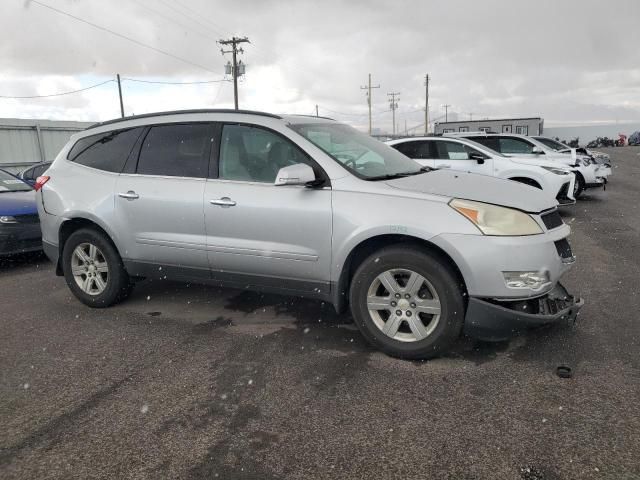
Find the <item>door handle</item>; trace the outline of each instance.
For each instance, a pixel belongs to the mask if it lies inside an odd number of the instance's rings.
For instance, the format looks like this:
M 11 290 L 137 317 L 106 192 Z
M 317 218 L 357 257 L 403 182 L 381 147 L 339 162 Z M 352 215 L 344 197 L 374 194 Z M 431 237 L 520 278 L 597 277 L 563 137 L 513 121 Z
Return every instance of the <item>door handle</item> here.
M 224 207 L 231 207 L 236 205 L 236 202 L 232 200 L 228 197 L 221 197 L 223 198 L 210 200 L 211 205 L 216 205 Z
M 125 199 L 130 200 L 138 199 L 140 197 L 139 196 L 135 191 L 129 190 L 128 192 L 124 193 L 118 193 L 118 196 Z
M 444 169 L 451 168 L 451 165 L 449 164 L 440 164 L 442 165 L 438 165 L 438 168 Z

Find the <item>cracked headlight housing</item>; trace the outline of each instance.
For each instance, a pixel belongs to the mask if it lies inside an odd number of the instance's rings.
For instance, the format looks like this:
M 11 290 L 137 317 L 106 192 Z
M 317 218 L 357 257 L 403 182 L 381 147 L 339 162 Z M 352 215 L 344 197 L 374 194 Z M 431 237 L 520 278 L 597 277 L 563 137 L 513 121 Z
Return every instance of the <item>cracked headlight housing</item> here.
M 534 290 L 538 290 L 546 286 L 550 283 L 550 280 L 548 272 L 525 271 L 504 271 L 503 274 L 506 286 L 510 288 L 528 288 Z
M 495 205 L 486 203 L 460 199 L 454 199 L 448 203 L 454 209 L 474 224 L 484 235 L 503 236 L 515 236 L 534 235 L 544 233 L 539 224 L 528 214 L 515 209 Z

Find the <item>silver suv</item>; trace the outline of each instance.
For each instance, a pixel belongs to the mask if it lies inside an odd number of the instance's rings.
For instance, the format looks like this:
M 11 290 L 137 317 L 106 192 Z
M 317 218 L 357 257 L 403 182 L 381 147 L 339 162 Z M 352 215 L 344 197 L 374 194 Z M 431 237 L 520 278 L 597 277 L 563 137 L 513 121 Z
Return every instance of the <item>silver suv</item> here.
M 101 123 L 73 136 L 36 186 L 45 250 L 77 299 L 92 307 L 107 307 L 126 298 L 137 279 L 158 277 L 315 297 L 332 303 L 339 312 L 349 307 L 355 322 L 367 340 L 389 354 L 409 358 L 428 358 L 444 352 L 462 331 L 486 339 L 503 338 L 516 329 L 575 318 L 583 301 L 568 294 L 558 281 L 575 260 L 567 240 L 570 230 L 557 212 L 553 198 L 532 187 L 492 177 L 423 167 L 388 146 L 348 126 L 325 118 L 275 115 L 244 111 L 200 110 L 137 116 Z

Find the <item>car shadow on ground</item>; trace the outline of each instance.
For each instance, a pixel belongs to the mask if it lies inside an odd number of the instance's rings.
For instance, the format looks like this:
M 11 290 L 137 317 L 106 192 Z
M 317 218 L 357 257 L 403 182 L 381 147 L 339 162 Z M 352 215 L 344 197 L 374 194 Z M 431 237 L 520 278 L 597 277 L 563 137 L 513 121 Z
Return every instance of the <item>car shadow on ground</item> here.
M 295 345 L 307 344 L 308 352 L 312 352 L 316 349 L 331 349 L 367 355 L 377 350 L 368 345 L 354 324 L 349 312 L 338 314 L 330 303 L 314 299 L 203 285 L 163 282 L 162 287 L 155 283 L 142 282 L 129 300 L 135 309 L 149 316 L 181 323 L 200 335 L 217 335 L 218 330 L 233 327 L 249 328 L 249 331 L 263 331 L 259 326 L 274 326 L 274 340 Z M 563 335 L 558 326 L 547 326 L 538 329 L 515 334 L 502 341 L 482 341 L 462 335 L 441 358 L 468 361 L 478 365 L 493 361 L 504 355 L 526 362 L 537 348 L 541 348 L 555 335 Z M 176 309 L 176 305 L 192 307 L 193 311 Z
M 27 268 L 35 266 L 38 267 L 41 265 L 50 265 L 50 262 L 43 252 L 39 251 L 40 252 L 33 252 L 13 255 L 4 257 L 0 257 L 0 273 L 7 271 L 16 271 L 22 268 Z

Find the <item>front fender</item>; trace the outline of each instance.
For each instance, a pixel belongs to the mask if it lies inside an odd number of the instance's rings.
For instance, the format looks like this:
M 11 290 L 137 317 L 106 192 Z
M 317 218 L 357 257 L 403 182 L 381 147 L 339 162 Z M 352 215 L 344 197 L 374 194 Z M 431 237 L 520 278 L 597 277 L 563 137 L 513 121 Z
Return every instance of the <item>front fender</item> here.
M 473 224 L 449 206 L 446 198 L 436 201 L 387 195 L 365 194 L 354 192 L 334 192 L 333 207 L 333 254 L 331 270 L 331 282 L 338 282 L 345 263 L 353 250 L 365 241 L 385 235 L 396 235 L 414 238 L 418 240 L 429 241 L 437 235 L 444 233 L 477 234 L 477 230 Z

